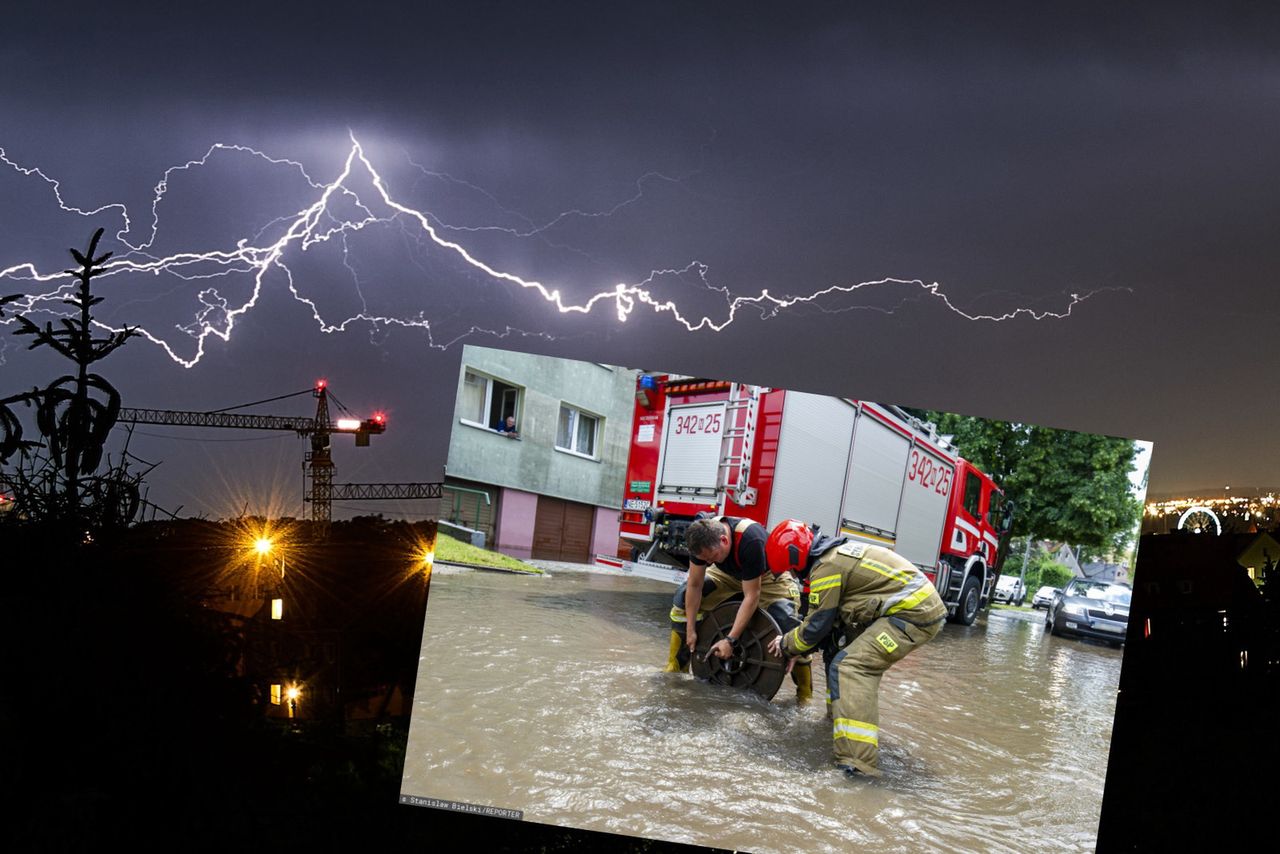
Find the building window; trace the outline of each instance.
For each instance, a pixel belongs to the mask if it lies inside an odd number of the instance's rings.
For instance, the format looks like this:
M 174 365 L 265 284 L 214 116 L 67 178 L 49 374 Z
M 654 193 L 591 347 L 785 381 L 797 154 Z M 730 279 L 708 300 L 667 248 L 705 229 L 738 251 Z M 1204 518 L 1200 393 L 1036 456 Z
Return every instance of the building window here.
M 556 443 L 556 448 L 594 458 L 600 421 L 600 417 L 586 413 L 571 406 L 562 404 L 560 410 Z
M 459 415 L 463 422 L 495 430 L 508 416 L 514 417 L 519 426 L 521 389 L 517 387 L 467 369 L 464 374 L 463 388 L 459 401 Z
M 271 704 L 276 705 L 281 705 L 282 701 L 282 684 L 270 684 L 269 689 L 269 695 Z

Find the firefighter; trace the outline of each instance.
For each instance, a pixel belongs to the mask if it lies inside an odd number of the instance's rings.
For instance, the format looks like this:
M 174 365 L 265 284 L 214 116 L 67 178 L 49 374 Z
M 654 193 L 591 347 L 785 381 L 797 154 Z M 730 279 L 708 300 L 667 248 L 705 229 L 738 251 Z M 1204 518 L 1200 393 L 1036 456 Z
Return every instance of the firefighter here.
M 827 662 L 828 700 L 832 722 L 836 764 L 848 777 L 860 773 L 880 777 L 878 757 L 878 691 L 881 677 L 888 668 L 939 633 L 948 611 L 931 582 L 909 560 L 886 548 L 854 542 L 842 537 L 816 537 L 809 527 L 795 519 L 779 523 L 768 536 L 766 554 L 772 574 L 793 572 L 809 581 L 809 610 L 802 624 L 771 642 L 770 651 L 792 656 L 808 653 L 830 636 L 838 637 L 837 651 Z
M 752 520 L 725 516 L 696 519 L 686 530 L 685 538 L 690 556 L 688 577 L 675 593 L 671 615 L 673 626 L 666 672 L 687 671 L 691 654 L 697 643 L 698 623 L 707 611 L 740 594 L 742 601 L 728 635 L 712 646 L 710 652 L 722 659 L 729 659 L 758 607 L 763 607 L 784 631 L 800 624 L 796 611 L 799 596 L 797 585 L 787 576 L 770 573 L 765 556 L 766 528 Z M 792 666 L 791 677 L 797 688 L 797 702 L 806 702 L 812 695 L 812 679 L 809 658 L 801 658 Z M 697 614 L 697 620 L 689 621 L 686 614 Z

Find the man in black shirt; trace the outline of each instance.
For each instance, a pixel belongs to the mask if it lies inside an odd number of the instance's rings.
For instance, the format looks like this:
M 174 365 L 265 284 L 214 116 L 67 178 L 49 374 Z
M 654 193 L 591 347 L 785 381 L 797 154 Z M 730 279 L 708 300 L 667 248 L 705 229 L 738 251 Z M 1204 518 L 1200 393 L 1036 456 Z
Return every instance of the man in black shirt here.
M 698 519 L 686 529 L 685 538 L 690 556 L 688 577 L 675 594 L 671 614 L 673 629 L 666 672 L 685 671 L 691 653 L 697 645 L 698 623 L 706 612 L 734 596 L 741 595 L 742 601 L 728 635 L 712 646 L 710 653 L 727 660 L 758 607 L 764 607 L 784 632 L 800 624 L 796 611 L 799 593 L 794 580 L 770 572 L 765 555 L 765 544 L 769 534 L 763 526 L 749 519 L 730 517 Z M 792 672 L 799 702 L 809 699 L 812 689 L 810 665 L 807 660 L 796 664 Z M 695 620 L 688 620 L 687 614 L 696 614 Z

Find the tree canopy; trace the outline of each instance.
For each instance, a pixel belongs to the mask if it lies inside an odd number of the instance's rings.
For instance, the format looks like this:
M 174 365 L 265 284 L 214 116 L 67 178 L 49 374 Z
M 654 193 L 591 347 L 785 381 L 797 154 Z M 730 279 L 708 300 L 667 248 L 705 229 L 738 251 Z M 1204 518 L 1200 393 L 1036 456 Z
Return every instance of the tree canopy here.
M 1133 537 L 1142 506 L 1132 492 L 1129 478 L 1137 455 L 1137 445 L 1133 440 L 925 410 L 911 410 L 914 414 L 936 424 L 941 433 L 953 435 L 963 457 L 992 476 L 1015 504 L 1013 535 L 1062 541 L 1115 553 L 1122 552 Z

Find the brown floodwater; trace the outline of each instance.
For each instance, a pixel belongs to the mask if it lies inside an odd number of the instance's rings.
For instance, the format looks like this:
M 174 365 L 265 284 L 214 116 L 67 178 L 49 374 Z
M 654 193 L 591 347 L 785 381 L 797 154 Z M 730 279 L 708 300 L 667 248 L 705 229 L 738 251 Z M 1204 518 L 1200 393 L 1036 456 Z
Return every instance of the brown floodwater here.
M 1092 851 L 1095 845 L 1121 659 L 1119 649 L 1046 635 L 1042 624 L 991 614 L 970 627 L 952 626 L 887 672 L 880 691 L 882 779 L 847 781 L 832 765 L 831 728 L 825 717 L 822 679 L 815 666 L 815 702 L 797 707 L 789 679 L 773 700 L 664 672 L 672 585 L 646 579 L 556 568 L 542 578 L 438 568 L 432 582 L 402 788 L 403 794 L 523 812 L 524 820 L 752 852 L 843 851 L 865 846 L 877 851 Z

